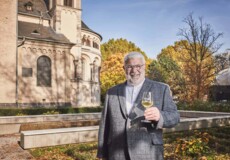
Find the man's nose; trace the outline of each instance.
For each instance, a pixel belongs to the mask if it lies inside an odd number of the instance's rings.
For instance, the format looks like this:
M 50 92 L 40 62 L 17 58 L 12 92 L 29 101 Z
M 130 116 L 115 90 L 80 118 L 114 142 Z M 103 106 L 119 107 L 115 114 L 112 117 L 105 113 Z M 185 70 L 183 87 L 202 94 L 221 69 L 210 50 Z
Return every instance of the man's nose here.
M 139 71 L 138 70 L 136 66 L 135 66 L 133 66 L 130 71 L 133 72 Z

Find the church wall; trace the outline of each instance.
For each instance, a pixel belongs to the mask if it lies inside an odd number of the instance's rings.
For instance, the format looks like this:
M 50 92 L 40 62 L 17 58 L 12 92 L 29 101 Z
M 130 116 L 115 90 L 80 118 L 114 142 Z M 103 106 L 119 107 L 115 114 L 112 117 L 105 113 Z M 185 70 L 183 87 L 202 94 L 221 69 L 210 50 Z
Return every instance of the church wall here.
M 100 55 L 90 51 L 89 49 L 84 49 L 83 47 L 81 55 L 81 62 L 82 71 L 81 80 L 80 80 L 76 82 L 72 82 L 72 92 L 71 101 L 73 105 L 73 107 L 78 106 L 76 107 L 95 106 L 99 106 L 100 104 L 100 91 L 99 74 L 99 70 L 101 62 L 101 58 Z
M 43 26 L 47 26 L 48 28 L 49 24 L 49 21 L 44 19 L 41 21 L 42 20 L 38 17 L 34 18 L 36 17 L 31 17 L 19 14 L 18 17 L 18 21 L 21 21 L 26 22 L 39 24 L 40 23 L 41 25 L 41 22 Z
M 88 60 L 86 61 L 86 65 L 88 69 L 85 73 L 85 77 L 83 77 L 83 81 L 81 87 L 82 92 L 79 99 L 80 99 L 83 106 L 89 104 L 93 106 L 99 106 L 101 102 L 100 101 L 100 86 L 99 75 L 101 63 L 100 41 L 100 37 L 96 34 L 88 31 L 82 30 L 81 34 L 82 44 L 82 51 L 81 53 L 83 58 L 88 56 Z M 98 43 L 98 48 L 94 48 L 93 43 L 94 42 Z M 86 42 L 87 40 L 89 43 L 88 45 Z
M 100 51 L 97 49 L 96 53 L 94 47 L 90 47 L 82 46 L 82 51 L 81 56 L 83 61 L 84 59 L 84 67 L 82 66 L 80 67 L 83 67 L 84 71 L 83 70 L 82 80 L 72 85 L 76 93 L 75 95 L 77 95 L 76 97 L 72 97 L 74 101 L 75 103 L 76 101 L 76 106 L 99 106 L 101 102 L 100 101 L 100 92 L 99 73 L 100 72 L 99 69 L 101 64 L 101 60 Z
M 27 41 L 23 46 L 19 48 L 19 103 L 58 103 L 62 104 L 66 103 L 70 103 L 70 79 L 71 75 L 70 70 L 71 57 L 70 52 L 70 46 L 64 45 L 53 45 L 40 42 L 33 42 Z M 45 55 L 51 59 L 51 68 L 52 78 L 50 87 L 38 86 L 37 83 L 37 61 L 39 57 Z M 32 77 L 22 77 L 22 68 L 32 68 Z
M 82 106 L 88 106 L 90 104 L 92 106 L 99 106 L 100 104 L 100 87 L 99 83 L 90 82 L 92 83 L 83 82 L 82 85 L 82 92 L 81 96 Z
M 81 80 L 77 82 L 73 82 L 71 86 L 72 86 L 71 90 L 71 101 L 72 107 L 85 107 L 100 106 L 101 102 L 100 101 L 100 84 L 92 81 L 85 81 Z
M 74 61 L 75 60 L 77 60 L 81 59 L 81 10 L 81 6 L 77 6 L 80 8 L 74 8 L 63 6 L 63 1 L 61 0 L 56 2 L 58 3 L 57 4 L 55 12 L 55 16 L 52 17 L 51 25 L 52 25 L 54 29 L 57 33 L 61 33 L 65 35 L 71 42 L 75 44 L 71 49 L 71 51 L 70 51 L 73 56 Z M 80 5 L 80 2 L 76 2 L 79 3 Z M 72 66 L 71 69 L 73 68 Z
M 81 9 L 81 0 L 75 0 L 74 3 L 74 7 L 78 9 Z
M 59 104 L 70 104 L 74 107 L 96 106 L 100 105 L 100 95 L 99 72 L 99 68 L 101 64 L 101 58 L 100 47 L 101 37 L 97 34 L 89 30 L 85 30 L 81 28 L 81 16 L 82 12 L 81 7 L 81 0 L 74 0 L 74 7 L 63 6 L 63 0 L 56 0 L 56 4 L 51 3 L 49 5 L 56 5 L 52 19 L 48 20 L 43 19 L 42 25 L 47 27 L 50 25 L 57 33 L 63 33 L 73 44 L 58 43 L 37 39 L 29 40 L 27 37 L 24 44 L 21 36 L 17 42 L 17 28 L 16 22 L 19 21 L 34 23 L 38 24 L 40 20 L 39 18 L 28 15 L 22 14 L 17 15 L 17 0 L 3 0 L 4 5 L 0 6 L 1 11 L 0 20 L 0 41 L 1 39 L 0 52 L 1 56 L 0 63 L 0 107 L 4 103 L 12 104 L 19 103 L 19 106 L 45 106 L 51 103 L 53 107 Z M 46 56 L 50 58 L 52 66 L 51 71 L 52 75 L 51 86 L 46 87 L 37 85 L 37 61 L 40 56 Z M 84 74 L 86 74 L 82 78 L 82 58 L 86 59 Z M 90 41 L 89 45 L 81 42 L 84 36 Z M 18 42 L 21 47 L 16 47 Z M 77 67 L 73 65 L 77 63 Z M 18 77 L 16 73 L 18 70 Z M 9 28 L 11 29 L 9 33 Z
M 65 35 L 72 43 L 76 43 L 77 44 L 81 42 L 80 38 L 81 32 L 81 9 L 77 9 L 64 6 L 60 5 L 58 5 L 57 7 L 56 5 L 55 15 L 53 18 L 53 26 L 56 31 Z
M 1 41 L 0 50 L 0 56 L 1 54 L 0 63 L 0 102 L 2 106 L 2 103 L 16 103 L 16 62 L 17 34 L 17 7 L 17 1 L 15 0 L 1 0 L 2 5 L 0 5 L 1 14 L 0 15 L 0 43 Z
M 77 41 L 77 29 L 76 31 L 77 25 L 77 21 L 73 21 L 77 19 L 76 17 L 77 12 L 65 9 L 62 9 L 61 14 L 61 30 L 60 32 L 64 34 L 72 43 L 76 43 Z

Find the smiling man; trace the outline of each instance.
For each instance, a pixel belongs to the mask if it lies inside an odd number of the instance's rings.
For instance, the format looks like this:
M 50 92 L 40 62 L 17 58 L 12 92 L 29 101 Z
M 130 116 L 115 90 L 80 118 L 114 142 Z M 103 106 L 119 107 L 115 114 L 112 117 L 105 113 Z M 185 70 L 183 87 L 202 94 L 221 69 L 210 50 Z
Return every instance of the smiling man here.
M 99 159 L 112 160 L 163 160 L 163 141 L 162 128 L 167 128 L 175 126 L 179 121 L 179 115 L 175 104 L 172 99 L 168 85 L 158 82 L 152 81 L 146 78 L 145 77 L 145 60 L 142 54 L 135 52 L 131 52 L 124 57 L 124 68 L 127 81 L 111 88 L 107 92 L 105 101 L 105 105 L 102 112 L 98 140 L 98 152 L 97 156 Z M 141 104 L 142 97 L 144 92 L 150 92 L 153 96 L 154 106 L 146 109 Z M 148 120 L 148 122 L 144 122 L 143 119 Z

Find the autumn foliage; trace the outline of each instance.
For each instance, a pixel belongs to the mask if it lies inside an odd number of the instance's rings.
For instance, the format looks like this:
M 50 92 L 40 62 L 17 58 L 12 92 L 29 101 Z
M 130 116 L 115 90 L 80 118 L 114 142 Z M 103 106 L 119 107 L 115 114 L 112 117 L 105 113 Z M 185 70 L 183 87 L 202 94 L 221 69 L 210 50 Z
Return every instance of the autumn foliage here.
M 211 53 L 207 50 L 207 51 L 204 58 L 202 55 L 199 51 L 198 43 L 197 46 L 196 56 L 192 56 L 189 52 L 185 46 L 189 47 L 189 45 L 187 41 L 183 40 L 184 41 L 175 42 L 174 45 L 166 47 L 167 48 L 162 49 L 162 52 L 158 55 L 158 59 L 160 59 L 165 56 L 171 58 L 171 60 L 175 62 L 179 68 L 179 72 L 182 77 L 178 76 L 174 77 L 174 82 L 167 81 L 168 83 L 172 83 L 172 86 L 175 86 L 177 82 L 180 91 L 184 92 L 180 94 L 180 100 L 185 101 L 193 101 L 198 99 L 202 100 L 208 93 L 208 89 L 212 83 L 214 79 L 215 75 L 215 70 L 214 59 Z M 175 69 L 174 72 L 176 71 Z
M 125 74 L 123 68 L 123 60 L 124 54 L 122 53 L 116 53 L 118 54 L 113 54 L 106 59 L 102 64 L 100 76 L 101 84 L 101 94 L 103 95 L 102 99 L 103 98 L 107 90 L 111 87 L 117 84 L 121 83 L 125 81 Z
M 116 40 L 112 39 L 106 43 L 102 44 L 101 48 L 102 58 L 103 60 L 101 72 L 101 85 L 102 95 L 104 95 L 107 89 L 115 85 L 124 81 L 125 77 L 123 69 L 123 59 L 124 55 L 131 51 L 137 51 L 143 54 L 146 60 L 146 76 L 151 79 L 169 84 L 171 88 L 174 97 L 179 101 L 184 101 L 191 102 L 195 100 L 207 100 L 207 96 L 209 91 L 209 88 L 212 84 L 214 80 L 216 70 L 214 53 L 218 51 L 222 44 L 218 44 L 217 41 L 224 33 L 215 33 L 209 24 L 204 23 L 202 18 L 199 18 L 197 22 L 191 13 L 183 21 L 188 27 L 180 29 L 178 34 L 183 39 L 163 49 L 159 55 L 158 55 L 156 60 L 149 59 L 143 51 L 133 43 L 121 38 Z

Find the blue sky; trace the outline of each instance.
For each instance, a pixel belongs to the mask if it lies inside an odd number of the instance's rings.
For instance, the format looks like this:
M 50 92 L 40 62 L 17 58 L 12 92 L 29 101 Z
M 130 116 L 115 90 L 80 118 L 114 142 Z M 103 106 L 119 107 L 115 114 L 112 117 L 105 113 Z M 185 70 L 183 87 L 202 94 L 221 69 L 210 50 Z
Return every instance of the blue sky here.
M 224 44 L 218 52 L 223 52 L 228 48 L 230 48 L 230 0 L 82 0 L 82 19 L 91 29 L 102 35 L 103 39 L 102 43 L 106 42 L 110 39 L 124 38 L 134 43 L 139 47 L 151 58 L 155 58 L 159 54 L 161 50 L 169 45 L 173 45 L 175 41 L 182 39 L 178 36 L 179 28 L 188 27 L 182 21 L 189 13 L 193 12 L 194 18 L 203 17 L 204 22 L 209 23 L 216 33 L 223 32 L 224 36 L 217 41 Z

